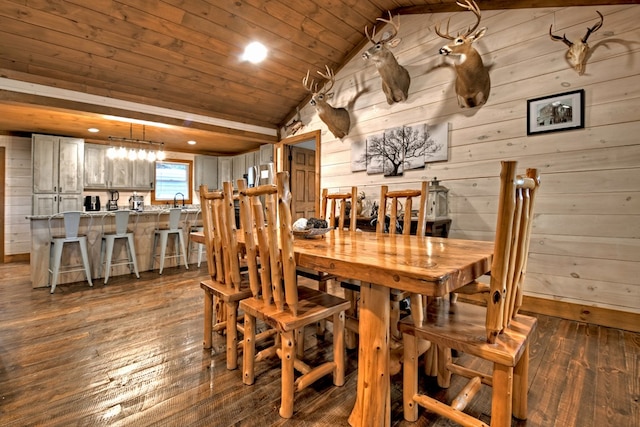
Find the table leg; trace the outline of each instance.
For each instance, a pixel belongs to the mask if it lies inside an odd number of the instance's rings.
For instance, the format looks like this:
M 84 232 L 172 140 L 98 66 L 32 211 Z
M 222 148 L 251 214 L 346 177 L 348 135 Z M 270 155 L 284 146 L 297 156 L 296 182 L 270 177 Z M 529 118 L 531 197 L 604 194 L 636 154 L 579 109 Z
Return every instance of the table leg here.
M 349 424 L 354 427 L 390 427 L 390 394 L 389 339 L 390 293 L 387 287 L 372 284 L 362 283 L 360 292 L 361 296 L 359 328 L 358 370 L 356 402 L 349 419 Z

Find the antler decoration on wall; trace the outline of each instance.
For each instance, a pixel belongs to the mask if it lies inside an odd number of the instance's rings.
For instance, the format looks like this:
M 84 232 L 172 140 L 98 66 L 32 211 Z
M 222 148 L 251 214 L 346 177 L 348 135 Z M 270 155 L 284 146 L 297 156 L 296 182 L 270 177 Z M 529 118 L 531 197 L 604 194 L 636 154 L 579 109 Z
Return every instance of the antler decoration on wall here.
M 563 37 L 552 35 L 552 29 L 553 25 L 550 26 L 549 33 L 552 40 L 557 41 L 563 41 L 569 48 L 566 53 L 566 58 L 570 65 L 577 71 L 579 75 L 583 75 L 585 68 L 587 56 L 589 52 L 589 48 L 587 41 L 590 35 L 602 27 L 603 21 L 603 15 L 598 11 L 595 12 L 600 16 L 600 21 L 591 27 L 588 28 L 586 34 L 582 39 L 575 42 L 569 41 L 563 33 Z
M 318 74 L 329 81 L 320 92 L 317 87 L 319 85 L 313 80 L 309 84 L 309 70 L 302 81 L 304 88 L 312 94 L 310 104 L 314 106 L 320 118 L 328 127 L 334 136 L 341 139 L 349 133 L 350 125 L 350 117 L 348 111 L 344 108 L 337 108 L 333 107 L 327 103 L 327 99 L 330 99 L 334 93 L 329 93 L 335 82 L 335 77 L 333 71 L 326 66 L 326 74 L 318 71 Z
M 365 60 L 372 60 L 376 67 L 382 80 L 382 88 L 389 105 L 398 102 L 404 101 L 408 98 L 408 94 L 410 83 L 410 76 L 407 70 L 398 63 L 394 55 L 389 49 L 395 47 L 400 43 L 401 39 L 396 37 L 400 27 L 399 18 L 396 24 L 392 18 L 391 12 L 389 12 L 389 19 L 376 18 L 378 21 L 390 24 L 393 28 L 392 33 L 384 33 L 377 42 L 375 39 L 375 26 L 370 37 L 366 25 L 365 28 L 365 34 L 373 46 L 366 51 L 362 55 Z
M 465 0 L 465 4 L 458 2 L 456 4 L 474 13 L 477 22 L 465 32 L 454 37 L 449 34 L 449 22 L 448 20 L 446 33 L 441 33 L 439 24 L 435 26 L 435 31 L 440 37 L 453 41 L 439 49 L 439 54 L 454 57 L 454 65 L 456 73 L 455 88 L 460 108 L 471 108 L 485 104 L 489 96 L 491 85 L 488 71 L 484 66 L 481 56 L 472 45 L 486 33 L 486 27 L 482 28 L 473 34 L 479 25 L 481 18 L 480 9 L 474 1 Z

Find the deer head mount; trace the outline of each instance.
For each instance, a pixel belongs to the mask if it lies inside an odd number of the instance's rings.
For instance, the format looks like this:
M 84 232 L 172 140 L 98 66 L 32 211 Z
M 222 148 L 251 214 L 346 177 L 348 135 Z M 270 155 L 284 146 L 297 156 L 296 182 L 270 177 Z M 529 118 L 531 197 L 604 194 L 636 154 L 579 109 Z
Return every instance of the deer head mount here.
M 590 35 L 602 27 L 603 21 L 603 15 L 598 11 L 595 12 L 600 16 L 600 21 L 591 27 L 588 28 L 584 37 L 576 42 L 572 42 L 566 38 L 566 35 L 561 36 L 556 36 L 552 34 L 552 25 L 550 26 L 549 33 L 552 40 L 557 41 L 563 41 L 569 48 L 566 53 L 566 58 L 570 65 L 577 71 L 579 75 L 583 75 L 585 69 L 587 54 L 588 56 L 589 48 L 587 41 Z
M 348 111 L 344 108 L 334 108 L 326 102 L 333 96 L 333 93 L 329 93 L 335 82 L 335 77 L 333 71 L 326 66 L 326 73 L 317 71 L 319 75 L 328 80 L 328 84 L 323 87 L 322 91 L 318 91 L 318 85 L 313 79 L 309 84 L 309 70 L 302 81 L 303 85 L 312 95 L 310 103 L 314 107 L 320 118 L 324 122 L 335 137 L 340 139 L 348 134 L 350 127 L 350 117 Z
M 389 105 L 398 102 L 404 101 L 408 98 L 408 94 L 410 83 L 410 77 L 408 71 L 398 63 L 394 55 L 389 49 L 395 47 L 400 43 L 401 39 L 396 37 L 400 26 L 399 15 L 397 25 L 393 20 L 389 11 L 389 19 L 376 18 L 379 21 L 390 24 L 393 28 L 392 32 L 383 34 L 377 42 L 375 39 L 375 26 L 370 37 L 368 33 L 368 27 L 365 25 L 365 34 L 373 45 L 367 50 L 362 55 L 364 59 L 373 61 L 377 69 L 382 80 L 382 88 Z
M 445 33 L 441 33 L 439 24 L 435 26 L 435 31 L 440 37 L 453 41 L 439 49 L 439 54 L 455 58 L 454 65 L 456 75 L 455 88 L 460 108 L 471 108 L 485 104 L 489 96 L 491 85 L 488 70 L 485 68 L 481 57 L 472 44 L 483 36 L 486 31 L 485 26 L 473 34 L 479 25 L 481 18 L 481 13 L 479 8 L 473 0 L 465 0 L 465 4 L 456 1 L 456 4 L 472 12 L 476 17 L 476 23 L 465 32 L 454 37 L 449 34 L 449 27 L 450 19 L 447 23 L 447 29 Z

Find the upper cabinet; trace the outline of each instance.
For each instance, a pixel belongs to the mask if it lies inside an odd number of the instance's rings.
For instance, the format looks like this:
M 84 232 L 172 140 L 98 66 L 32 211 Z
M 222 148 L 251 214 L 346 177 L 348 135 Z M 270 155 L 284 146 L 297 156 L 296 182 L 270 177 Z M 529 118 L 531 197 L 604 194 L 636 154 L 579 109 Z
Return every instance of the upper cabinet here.
M 84 187 L 88 189 L 105 189 L 149 191 L 154 189 L 155 174 L 154 173 L 154 162 L 139 159 L 131 160 L 127 158 L 121 159 L 112 159 L 107 156 L 108 146 L 96 144 L 86 144 L 84 160 L 85 165 L 84 182 Z
M 32 156 L 33 190 L 34 196 L 33 215 L 48 215 L 67 210 L 82 210 L 82 199 L 84 167 L 84 143 L 83 139 L 34 134 L 32 138 Z
M 218 157 L 218 187 L 216 187 L 220 189 L 224 186 L 222 185 L 224 182 L 233 181 L 233 174 L 232 170 L 233 164 L 233 157 Z
M 260 165 L 267 164 L 274 161 L 273 159 L 273 155 L 274 147 L 272 144 L 265 144 L 260 146 L 259 154 L 260 158 L 260 162 L 259 163 Z
M 107 189 L 107 151 L 108 147 L 104 145 L 86 143 L 84 151 L 84 187 L 94 189 Z
M 200 185 L 206 185 L 209 190 L 218 189 L 218 157 L 201 155 L 196 155 L 194 159 L 194 191 L 199 192 Z
M 68 138 L 46 135 L 33 135 L 32 142 L 33 164 L 33 193 L 62 193 L 73 194 L 82 193 L 83 189 L 84 139 Z
M 237 180 L 242 179 L 247 172 L 246 159 L 245 154 L 241 154 L 239 155 L 233 156 L 232 165 L 232 179 L 234 183 L 234 187 Z

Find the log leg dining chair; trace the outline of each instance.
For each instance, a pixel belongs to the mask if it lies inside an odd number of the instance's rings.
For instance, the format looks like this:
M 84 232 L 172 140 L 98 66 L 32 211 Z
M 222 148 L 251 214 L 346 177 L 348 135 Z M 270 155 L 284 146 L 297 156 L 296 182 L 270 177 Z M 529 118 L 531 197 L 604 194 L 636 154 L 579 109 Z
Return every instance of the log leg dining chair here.
M 345 193 L 329 193 L 327 189 L 323 189 L 322 194 L 320 218 L 327 221 L 329 228 L 339 227 L 337 229 L 345 229 L 345 223 L 347 202 L 354 206 L 353 200 L 357 195 L 357 187 L 352 187 L 351 192 Z M 318 288 L 322 291 L 327 292 L 327 282 L 335 278 L 335 276 L 324 272 L 301 267 L 297 267 L 297 274 L 318 282 Z M 350 221 L 347 225 L 350 230 L 356 230 L 356 215 L 350 215 Z
M 338 192 L 330 193 L 326 188 L 322 190 L 320 218 L 326 221 L 329 227 L 338 229 L 356 231 L 355 199 L 357 196 L 357 186 L 352 186 L 350 192 Z M 335 275 L 325 272 L 302 267 L 297 267 L 297 273 L 298 275 L 318 282 L 318 289 L 326 293 L 328 281 L 336 279 Z M 345 288 L 345 297 L 353 301 L 351 311 L 355 309 L 355 295 L 349 288 Z M 323 336 L 326 328 L 324 319 L 317 324 L 317 336 Z M 355 348 L 354 344 L 355 340 L 353 332 L 348 332 L 347 339 L 350 348 Z M 353 209 L 350 213 L 349 222 L 345 223 L 347 215 L 347 204 L 350 203 Z M 298 341 L 299 348 L 297 353 L 302 354 L 304 346 L 304 339 Z M 304 335 L 304 330 L 299 331 Z
M 186 269 L 188 269 L 188 263 L 186 251 L 185 238 L 183 233 L 183 229 L 181 224 L 182 212 L 182 208 L 169 208 L 171 209 L 159 211 L 157 218 L 152 249 L 151 263 L 150 270 L 154 270 L 155 260 L 159 257 L 159 274 L 163 273 L 164 263 L 166 258 L 175 258 L 177 267 L 180 264 L 181 257 Z M 166 251 L 170 236 L 174 237 L 175 245 L 174 254 L 167 256 Z M 168 213 L 169 219 L 167 227 L 161 227 L 161 216 Z M 158 240 L 160 241 L 160 256 L 156 255 Z
M 200 187 L 201 210 L 207 260 L 210 279 L 202 281 L 200 285 L 204 292 L 204 335 L 203 346 L 207 349 L 212 347 L 212 333 L 222 333 L 226 334 L 226 365 L 229 370 L 237 369 L 238 363 L 238 351 L 242 344 L 238 337 L 238 333 L 244 333 L 244 324 L 238 314 L 239 301 L 251 297 L 251 293 L 243 255 L 236 236 L 237 232 L 233 203 L 233 188 L 231 182 L 224 182 L 223 190 L 209 191 L 205 185 Z M 275 330 L 266 330 L 256 338 L 261 341 L 275 335 Z
M 84 271 L 89 286 L 93 286 L 87 244 L 87 234 L 79 234 L 81 211 L 68 211 L 49 216 L 48 221 L 48 225 L 50 240 L 50 261 L 49 268 L 51 289 L 50 293 L 54 293 L 57 283 L 60 274 L 80 271 Z M 61 266 L 64 245 L 68 246 L 76 242 L 79 247 L 82 264 Z M 58 234 L 57 229 L 61 226 L 61 222 L 64 229 L 64 234 Z M 90 216 L 88 227 L 90 230 L 93 217 Z
M 282 418 L 289 418 L 293 415 L 294 393 L 302 390 L 323 376 L 333 374 L 333 385 L 343 386 L 345 379 L 344 313 L 349 307 L 349 301 L 319 290 L 296 285 L 296 264 L 294 255 L 288 172 L 279 172 L 277 176 L 277 185 L 265 185 L 239 190 L 240 207 L 252 297 L 241 301 L 240 308 L 244 313 L 245 330 L 243 354 L 243 382 L 248 385 L 254 384 L 256 359 L 260 359 L 260 353 L 256 354 L 255 334 L 257 321 L 261 321 L 275 329 L 280 337 L 281 347 L 276 351 L 281 360 L 281 403 L 279 413 Z M 330 316 L 333 320 L 333 360 L 312 367 L 296 355 L 296 331 Z M 260 196 L 264 196 L 264 206 L 260 200 Z M 259 269 L 257 261 L 258 255 L 261 265 Z M 300 373 L 296 380 L 295 371 Z
M 123 210 L 119 210 L 114 213 L 107 212 L 103 215 L 101 225 L 102 229 L 100 265 L 99 277 L 104 277 L 104 284 L 106 285 L 110 276 L 111 268 L 115 266 L 124 265 L 128 265 L 131 273 L 135 273 L 136 277 L 140 279 L 137 262 L 137 258 L 134 240 L 134 231 L 129 229 L 129 221 L 131 213 L 135 216 L 134 230 L 139 218 L 137 211 Z M 125 240 L 124 244 L 127 255 L 126 259 L 124 258 L 113 260 L 113 256 L 115 248 L 115 242 L 119 240 Z M 105 231 L 106 222 L 110 217 L 115 217 L 115 228 L 111 231 Z
M 195 242 L 190 238 L 192 232 L 203 232 L 203 227 L 201 219 L 201 209 L 198 209 L 193 216 L 193 220 L 189 221 L 189 235 L 187 247 L 187 258 L 190 262 L 192 257 L 193 245 L 195 244 L 197 248 L 197 265 L 198 269 L 201 266 L 202 258 L 204 254 L 204 244 Z
M 529 343 L 537 323 L 537 319 L 519 313 L 523 295 L 523 287 L 527 262 L 535 198 L 540 182 L 537 170 L 528 169 L 525 177 L 516 175 L 517 161 L 503 161 L 500 179 L 500 191 L 494 250 L 490 281 L 490 290 L 486 307 L 459 301 L 455 304 L 443 297 L 430 302 L 426 311 L 416 312 L 401 321 L 399 327 L 403 334 L 404 347 L 403 376 L 403 407 L 405 421 L 416 421 L 419 405 L 464 426 L 488 426 L 464 409 L 484 384 L 492 387 L 491 427 L 508 427 L 512 425 L 512 415 L 519 419 L 526 419 L 529 355 Z M 438 382 L 441 387 L 449 387 L 452 373 L 471 379 L 449 405 L 420 392 L 418 388 L 418 346 L 421 340 L 428 340 L 438 350 Z M 492 363 L 492 373 L 486 374 L 452 362 L 451 348 Z

